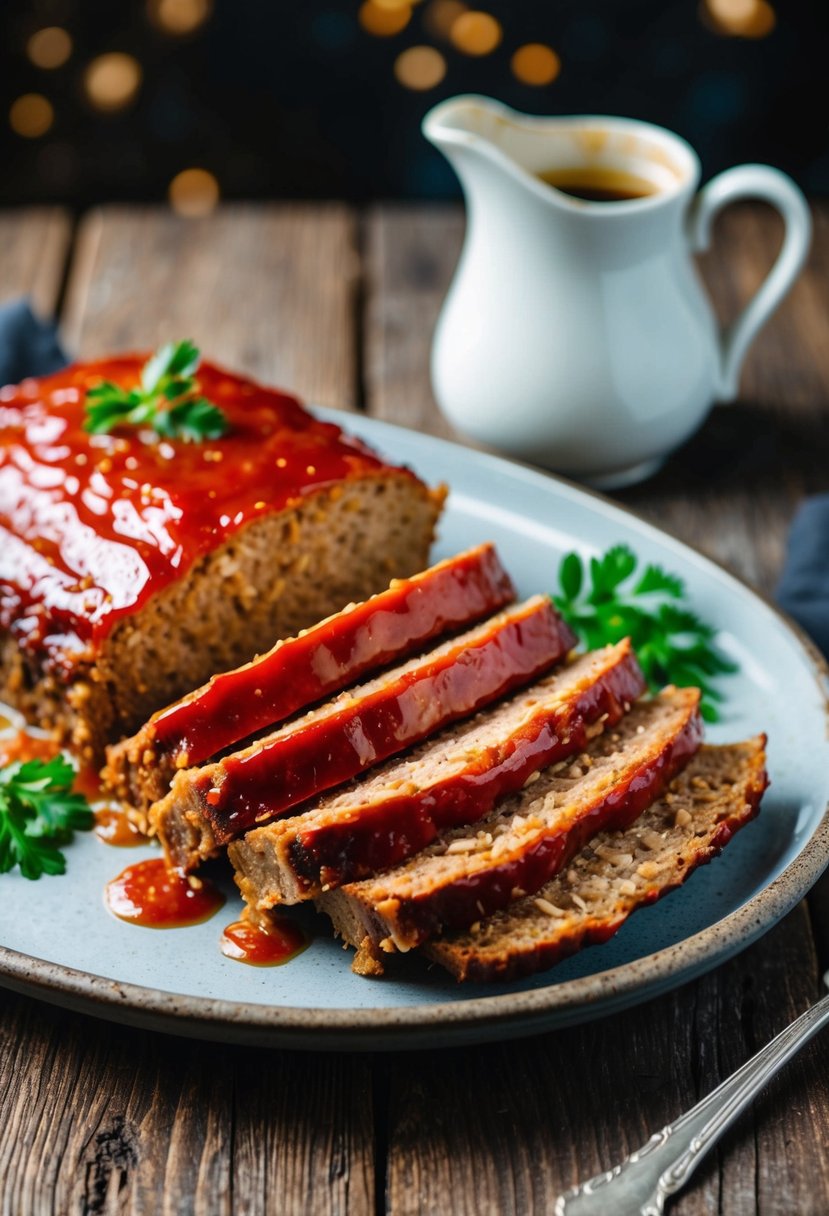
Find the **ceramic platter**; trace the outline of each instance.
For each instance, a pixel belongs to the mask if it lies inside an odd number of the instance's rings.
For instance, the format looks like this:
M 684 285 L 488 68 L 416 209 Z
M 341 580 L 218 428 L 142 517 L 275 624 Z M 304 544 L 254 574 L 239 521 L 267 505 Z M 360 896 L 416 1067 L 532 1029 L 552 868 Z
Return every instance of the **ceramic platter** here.
M 192 928 L 160 931 L 126 924 L 109 915 L 101 898 L 105 882 L 125 865 L 153 852 L 151 845 L 127 852 L 104 846 L 91 834 L 81 834 L 67 850 L 67 876 L 29 882 L 14 874 L 0 877 L 0 983 L 52 1002 L 127 1023 L 193 1036 L 316 1049 L 392 1049 L 490 1040 L 583 1021 L 649 999 L 719 964 L 770 929 L 811 887 L 829 859 L 829 739 L 827 732 L 828 674 L 813 650 L 786 620 L 734 578 L 690 549 L 603 500 L 547 476 L 425 436 L 359 417 L 348 419 L 348 427 L 397 460 L 406 461 L 431 483 L 446 481 L 452 488 L 434 555 L 439 558 L 489 538 L 495 542 L 522 595 L 552 589 L 559 558 L 569 548 L 593 555 L 620 541 L 685 578 L 696 610 L 720 627 L 723 647 L 740 665 L 740 675 L 727 678 L 724 719 L 708 733 L 713 741 L 737 740 L 764 729 L 768 732 L 771 784 L 760 817 L 741 832 L 722 857 L 693 875 L 684 888 L 632 917 L 616 937 L 533 979 L 504 986 L 464 986 L 411 956 L 396 958 L 382 981 L 352 975 L 349 958 L 310 911 L 301 915 L 315 935 L 308 950 L 283 967 L 256 968 L 223 958 L 217 947 L 221 931 L 242 909 L 231 880 L 227 881 L 228 904 L 215 918 Z

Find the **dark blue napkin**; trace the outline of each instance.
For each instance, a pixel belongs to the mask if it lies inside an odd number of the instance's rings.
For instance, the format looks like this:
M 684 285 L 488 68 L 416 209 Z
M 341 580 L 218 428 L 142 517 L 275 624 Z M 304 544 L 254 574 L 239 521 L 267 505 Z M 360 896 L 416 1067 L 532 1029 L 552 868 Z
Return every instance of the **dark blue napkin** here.
M 777 592 L 778 602 L 808 633 L 827 657 L 829 657 L 829 493 L 807 499 L 797 512 L 790 531 L 787 556 Z
M 54 322 L 40 319 L 34 315 L 27 300 L 21 298 L 0 307 L 0 385 L 15 384 L 30 376 L 45 375 L 59 370 L 67 364 L 68 360 L 57 339 L 57 328 Z

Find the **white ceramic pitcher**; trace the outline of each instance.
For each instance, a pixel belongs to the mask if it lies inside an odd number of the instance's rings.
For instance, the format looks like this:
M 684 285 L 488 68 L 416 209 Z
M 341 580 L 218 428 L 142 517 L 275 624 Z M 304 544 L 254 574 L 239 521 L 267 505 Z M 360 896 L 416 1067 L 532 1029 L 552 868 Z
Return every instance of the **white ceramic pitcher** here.
M 701 170 L 695 151 L 680 137 L 651 124 L 611 117 L 533 118 L 486 98 L 469 95 L 447 100 L 428 112 L 422 127 L 427 138 L 445 153 L 461 180 L 469 217 L 463 251 L 435 333 L 432 357 L 433 386 L 440 408 L 459 430 L 517 457 L 608 488 L 634 483 L 654 471 L 667 454 L 695 430 L 714 401 L 734 399 L 746 349 L 801 270 L 810 243 L 811 217 L 802 194 L 784 173 L 763 165 L 743 165 L 720 174 L 695 195 Z M 720 334 L 690 255 L 706 246 L 713 217 L 725 205 L 741 197 L 763 198 L 780 210 L 786 226 L 782 249 L 766 280 L 734 324 Z M 654 194 L 612 202 L 587 202 L 552 187 L 535 175 L 545 170 L 585 168 L 626 172 L 649 181 Z

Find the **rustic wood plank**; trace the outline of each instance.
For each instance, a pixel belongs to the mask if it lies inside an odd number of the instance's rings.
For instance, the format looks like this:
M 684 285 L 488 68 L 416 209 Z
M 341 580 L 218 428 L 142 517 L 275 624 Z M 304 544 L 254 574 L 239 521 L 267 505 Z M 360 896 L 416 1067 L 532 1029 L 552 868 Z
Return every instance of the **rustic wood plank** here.
M 452 1212 L 460 1216 L 549 1216 L 554 1196 L 579 1179 L 601 1170 L 644 1142 L 648 1135 L 689 1107 L 815 999 L 816 967 L 803 906 L 762 942 L 711 975 L 649 1005 L 593 1024 L 516 1043 L 405 1057 L 390 1064 L 388 1209 L 392 1216 L 427 1216 Z M 829 1086 L 829 1040 L 824 1036 L 807 1049 L 774 1083 L 701 1170 L 692 1187 L 671 1207 L 676 1216 L 700 1216 L 715 1211 L 727 1216 L 789 1216 L 793 1212 L 815 1216 L 829 1210 Z
M 434 326 L 463 241 L 464 223 L 462 211 L 455 206 L 427 207 L 413 205 L 373 207 L 365 223 L 366 274 L 365 367 L 364 380 L 367 411 L 374 416 L 414 429 L 454 439 L 459 436 L 439 412 L 430 387 L 428 351 Z
M 256 1051 L 197 1043 L 91 1021 L 16 997 L 7 997 L 0 1026 L 0 1212 L 5 1216 L 54 1213 L 160 1214 L 206 1216 L 374 1213 L 369 1068 L 361 1058 Z
M 68 214 L 60 208 L 33 208 L 0 212 L 0 302 L 21 295 L 29 295 L 36 310 L 45 315 L 51 314 L 56 307 L 69 251 L 72 224 Z
M 230 205 L 205 218 L 191 221 L 159 208 L 107 207 L 91 212 L 80 225 L 62 330 L 68 346 L 83 358 L 114 350 L 150 348 L 174 337 L 188 336 L 219 362 L 292 390 L 311 402 L 349 409 L 356 405 L 358 376 L 354 306 L 359 279 L 355 218 L 347 207 L 335 204 L 308 205 Z

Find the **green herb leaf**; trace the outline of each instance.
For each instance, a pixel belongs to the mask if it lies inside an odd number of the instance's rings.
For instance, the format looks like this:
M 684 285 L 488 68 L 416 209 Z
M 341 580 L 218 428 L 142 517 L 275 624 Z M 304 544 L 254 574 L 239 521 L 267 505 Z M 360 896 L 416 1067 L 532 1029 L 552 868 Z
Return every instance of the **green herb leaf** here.
M 715 646 L 716 628 L 701 620 L 688 605 L 682 580 L 654 565 L 647 565 L 637 578 L 638 559 L 628 546 L 616 544 L 602 558 L 592 558 L 589 564 L 590 587 L 584 587 L 584 565 L 577 552 L 566 554 L 559 567 L 559 593 L 552 597 L 557 609 L 590 650 L 630 637 L 649 687 L 656 691 L 669 682 L 681 686 L 698 686 L 703 694 L 701 712 L 708 722 L 718 718 L 717 703 L 723 696 L 711 682 L 717 677 L 735 672 L 738 667 Z
M 34 760 L 13 763 L 0 771 L 0 873 L 8 872 L 16 866 L 27 879 L 38 879 L 44 874 L 52 875 L 65 873 L 65 860 L 59 846 L 67 844 L 75 830 L 86 830 L 92 827 L 93 815 L 87 801 L 82 795 L 72 792 L 75 770 L 65 757 L 59 756 L 48 761 Z
M 141 372 L 141 389 L 126 390 L 110 381 L 104 381 L 87 390 L 84 428 L 92 434 L 108 433 L 120 425 L 148 426 L 165 438 L 197 442 L 216 439 L 227 433 L 229 426 L 227 418 L 221 409 L 202 396 L 195 374 L 200 360 L 200 351 L 190 340 L 162 346 L 147 362 Z

